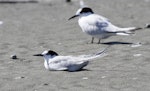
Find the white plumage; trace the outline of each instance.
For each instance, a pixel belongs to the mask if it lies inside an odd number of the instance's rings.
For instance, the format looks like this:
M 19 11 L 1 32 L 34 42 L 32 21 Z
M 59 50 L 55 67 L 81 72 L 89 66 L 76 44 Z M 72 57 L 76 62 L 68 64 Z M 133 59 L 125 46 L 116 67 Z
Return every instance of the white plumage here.
M 60 71 L 62 70 L 73 71 L 71 72 L 81 70 L 82 68 L 88 65 L 89 61 L 90 61 L 95 58 L 101 57 L 105 56 L 103 55 L 107 48 L 104 49 L 104 50 L 98 53 L 89 55 L 85 55 L 73 56 L 60 56 L 55 52 L 51 50 L 47 51 L 45 51 L 41 54 L 37 54 L 33 56 L 43 56 L 44 58 L 44 65 L 46 69 L 51 70 Z
M 143 28 L 131 27 L 125 28 L 121 28 L 114 25 L 106 18 L 100 15 L 94 14 L 93 10 L 91 8 L 87 7 L 82 7 L 84 8 L 80 8 L 73 17 L 69 18 L 69 20 L 78 16 L 79 16 L 79 18 L 78 23 L 81 28 L 83 32 L 87 33 L 87 34 L 92 36 L 92 40 L 91 43 L 93 43 L 94 38 L 98 38 L 99 40 L 98 44 L 99 42 L 100 44 L 100 39 L 104 39 L 110 37 L 110 36 L 119 35 L 127 35 L 132 34 L 132 31 L 138 30 Z

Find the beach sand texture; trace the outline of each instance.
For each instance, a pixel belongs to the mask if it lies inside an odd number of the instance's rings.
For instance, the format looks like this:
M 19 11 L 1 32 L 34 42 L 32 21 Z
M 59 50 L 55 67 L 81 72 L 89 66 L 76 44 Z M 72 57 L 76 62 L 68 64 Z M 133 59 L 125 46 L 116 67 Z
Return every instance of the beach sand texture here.
M 67 19 L 74 15 L 79 6 L 79 0 L 74 0 L 70 3 L 66 3 L 65 0 L 52 0 L 48 3 L 43 2 L 35 3 L 0 3 L 0 21 L 3 21 L 3 23 L 0 27 L 0 91 L 150 91 L 150 29 L 145 29 L 140 31 L 136 31 L 136 34 L 129 36 L 117 36 L 102 40 L 103 44 L 96 44 L 97 40 L 96 38 L 94 44 L 86 43 L 91 41 L 91 36 L 85 34 L 81 30 L 77 22 L 77 18 L 70 21 Z M 95 13 L 102 15 L 108 18 L 113 24 L 123 27 L 135 26 L 140 27 L 145 26 L 146 23 L 150 23 L 150 0 L 84 0 L 87 5 L 93 9 Z M 113 44 L 107 52 L 107 56 L 93 60 L 84 70 L 76 72 L 56 71 L 49 71 L 44 68 L 43 58 L 31 56 L 34 54 L 40 53 L 46 50 L 51 49 L 61 54 L 59 55 L 72 55 L 89 54 L 97 52 L 105 48 L 112 43 Z M 19 59 L 14 60 L 9 57 L 15 53 Z M 134 45 L 131 43 L 140 43 L 140 45 Z

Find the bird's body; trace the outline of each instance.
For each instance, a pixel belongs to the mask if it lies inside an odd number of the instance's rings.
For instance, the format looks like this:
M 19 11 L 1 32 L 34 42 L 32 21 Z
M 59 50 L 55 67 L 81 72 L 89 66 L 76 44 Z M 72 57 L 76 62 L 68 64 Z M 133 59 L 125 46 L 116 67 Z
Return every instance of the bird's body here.
M 78 71 L 82 69 L 86 66 L 88 65 L 89 61 L 90 61 L 95 58 L 102 57 L 102 56 L 107 48 L 102 51 L 98 53 L 89 55 L 85 55 L 73 56 L 59 56 L 56 52 L 49 50 L 51 51 L 45 51 L 41 54 L 37 54 L 33 56 L 43 56 L 44 58 L 44 65 L 47 70 L 64 71 L 62 70 L 73 71 L 71 72 L 76 71 Z
M 95 14 L 88 14 L 90 15 L 82 16 L 80 17 L 78 21 L 80 28 L 81 26 L 82 31 L 92 36 L 97 38 L 101 38 L 101 39 L 109 37 L 111 34 L 106 32 L 106 30 L 110 30 L 106 28 L 110 28 L 108 27 L 108 23 L 110 22 L 106 21 L 106 19 Z
M 78 57 L 68 56 L 57 56 L 51 59 L 47 59 L 49 60 L 45 59 L 44 65 L 46 69 L 51 70 L 62 70 L 75 71 L 80 70 L 84 67 L 88 65 L 89 61 L 88 60 L 84 60 Z
M 69 19 L 71 19 L 77 16 L 79 16 L 78 23 L 81 28 L 83 32 L 87 33 L 87 34 L 92 36 L 94 38 L 103 39 L 107 38 L 111 36 L 118 35 L 127 35 L 131 34 L 131 31 L 137 30 L 142 28 L 133 27 L 123 28 L 118 27 L 114 25 L 106 18 L 100 15 L 96 14 L 95 15 L 91 8 L 85 7 L 81 8 L 75 13 L 77 14 Z

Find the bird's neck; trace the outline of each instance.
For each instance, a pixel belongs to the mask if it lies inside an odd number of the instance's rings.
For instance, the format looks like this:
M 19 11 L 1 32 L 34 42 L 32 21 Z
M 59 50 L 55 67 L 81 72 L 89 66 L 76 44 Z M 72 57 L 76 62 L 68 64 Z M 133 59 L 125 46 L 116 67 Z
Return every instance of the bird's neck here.
M 50 59 L 51 59 L 55 57 L 55 55 L 51 56 L 52 55 L 47 55 L 45 56 L 44 57 L 44 65 L 46 69 L 50 70 L 49 65 L 50 65 L 50 61 L 49 63 Z

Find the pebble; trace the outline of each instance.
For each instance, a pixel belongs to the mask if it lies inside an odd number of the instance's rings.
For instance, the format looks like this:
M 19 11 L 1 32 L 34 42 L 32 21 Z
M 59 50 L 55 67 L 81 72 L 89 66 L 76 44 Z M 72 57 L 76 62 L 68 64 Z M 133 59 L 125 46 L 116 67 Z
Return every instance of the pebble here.
M 12 60 L 13 59 L 18 59 L 16 55 L 15 54 L 10 56 Z
M 17 76 L 19 77 L 15 77 L 15 79 L 22 79 L 26 77 L 21 76 Z
M 49 84 L 47 83 L 42 84 L 46 86 Z
M 66 2 L 71 2 L 71 0 L 66 0 Z
M 146 24 L 146 28 L 150 28 L 150 24 Z

